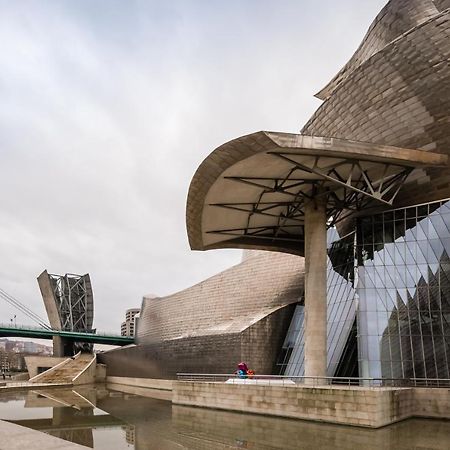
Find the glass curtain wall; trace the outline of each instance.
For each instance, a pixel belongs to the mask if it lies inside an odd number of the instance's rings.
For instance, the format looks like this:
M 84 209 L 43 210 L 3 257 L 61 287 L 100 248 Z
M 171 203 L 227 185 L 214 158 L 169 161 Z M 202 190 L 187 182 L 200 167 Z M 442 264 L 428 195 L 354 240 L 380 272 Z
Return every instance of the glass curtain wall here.
M 367 377 L 400 378 L 426 377 L 431 378 L 449 378 L 450 330 L 450 202 L 443 201 L 391 211 L 360 219 L 357 228 L 357 293 L 359 304 L 357 317 L 360 376 Z
M 356 373 L 343 359 L 358 352 L 359 376 L 379 378 L 450 378 L 450 200 L 398 209 L 358 219 L 355 231 L 340 240 L 335 229 L 328 231 L 328 376 L 350 376 Z M 279 370 L 281 374 L 302 376 L 304 372 L 304 308 L 302 302 L 296 309 L 279 360 Z

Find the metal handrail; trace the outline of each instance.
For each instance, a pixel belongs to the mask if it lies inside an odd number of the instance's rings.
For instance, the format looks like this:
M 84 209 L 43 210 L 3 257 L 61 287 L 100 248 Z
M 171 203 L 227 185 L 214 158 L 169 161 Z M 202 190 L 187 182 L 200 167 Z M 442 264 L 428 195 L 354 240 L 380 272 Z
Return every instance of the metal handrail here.
M 450 379 L 438 378 L 386 378 L 364 377 L 325 377 L 303 376 L 271 375 L 252 375 L 242 376 L 235 373 L 231 374 L 180 373 L 176 373 L 178 381 L 207 382 L 226 382 L 232 384 L 240 384 L 244 383 L 278 385 L 285 386 L 295 384 L 303 384 L 309 387 L 319 386 L 352 387 L 368 387 L 372 388 L 387 387 L 450 387 Z

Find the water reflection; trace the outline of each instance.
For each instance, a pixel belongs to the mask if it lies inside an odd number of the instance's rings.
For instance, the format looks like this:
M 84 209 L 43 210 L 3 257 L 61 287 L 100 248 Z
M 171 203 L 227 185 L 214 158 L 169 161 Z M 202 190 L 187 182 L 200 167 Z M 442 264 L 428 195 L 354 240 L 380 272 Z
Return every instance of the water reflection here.
M 437 449 L 448 450 L 450 439 L 450 422 L 418 419 L 414 419 L 396 424 L 377 430 L 307 422 L 301 421 L 202 409 L 179 406 L 173 406 L 173 425 L 185 448 L 201 450 L 231 448 L 258 449 L 297 449 L 308 450 L 343 449 L 386 450 Z
M 397 450 L 408 450 L 412 448 L 447 449 L 450 441 L 450 422 L 414 419 L 377 430 L 312 423 L 308 422 L 171 405 L 169 401 L 158 398 L 150 398 L 104 388 L 91 386 L 72 390 L 66 389 L 39 390 L 0 396 L 0 418 L 41 431 L 97 450 L 110 449 L 161 450 L 189 449 L 196 450 L 216 450 L 229 448 L 258 449 L 351 449 L 355 448 Z

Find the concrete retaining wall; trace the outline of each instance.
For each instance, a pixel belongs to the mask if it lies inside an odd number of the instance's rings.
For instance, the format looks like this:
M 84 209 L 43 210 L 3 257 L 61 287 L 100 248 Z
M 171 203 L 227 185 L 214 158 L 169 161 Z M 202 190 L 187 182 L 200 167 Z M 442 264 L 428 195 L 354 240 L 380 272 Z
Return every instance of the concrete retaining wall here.
M 66 360 L 68 358 L 63 357 L 39 356 L 25 356 L 25 360 L 30 379 L 34 377 L 38 374 L 38 367 L 45 368 L 50 368 L 55 366 L 61 362 Z
M 418 389 L 414 389 L 414 415 L 418 417 L 433 418 L 450 418 L 450 389 L 438 388 L 440 389 L 422 388 Z
M 237 385 L 219 383 L 174 382 L 173 391 L 173 404 L 194 406 L 261 414 L 366 427 L 377 428 L 414 416 L 445 418 L 450 418 L 450 390 L 444 389 L 437 390 L 429 389 L 397 388 L 373 388 L 353 387 L 349 388 L 333 387 L 281 386 Z
M 109 376 L 105 379 L 107 383 L 123 385 L 135 387 L 139 387 L 151 389 L 166 390 L 171 391 L 173 387 L 173 380 L 156 379 L 146 378 L 141 378 L 119 377 Z

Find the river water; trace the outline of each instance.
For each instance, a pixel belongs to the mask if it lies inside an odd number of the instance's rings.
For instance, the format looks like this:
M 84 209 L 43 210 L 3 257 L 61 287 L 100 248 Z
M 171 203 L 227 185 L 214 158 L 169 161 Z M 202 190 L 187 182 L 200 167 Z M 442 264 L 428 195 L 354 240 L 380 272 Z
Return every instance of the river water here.
M 170 401 L 159 398 L 144 397 L 112 390 L 101 386 L 87 386 L 74 389 L 53 389 L 1 394 L 0 399 L 0 418 L 99 450 L 131 449 L 142 450 L 170 450 L 191 449 L 200 450 L 253 449 L 269 450 L 274 449 L 302 449 L 315 450 L 320 449 L 407 450 L 450 449 L 450 421 L 412 419 L 377 430 L 317 423 L 172 405 Z M 162 397 L 160 393 L 155 392 L 155 397 Z

